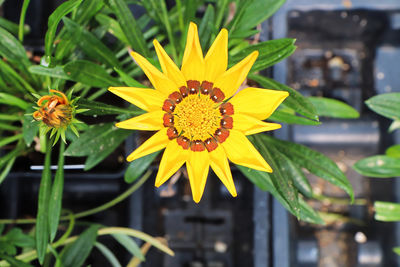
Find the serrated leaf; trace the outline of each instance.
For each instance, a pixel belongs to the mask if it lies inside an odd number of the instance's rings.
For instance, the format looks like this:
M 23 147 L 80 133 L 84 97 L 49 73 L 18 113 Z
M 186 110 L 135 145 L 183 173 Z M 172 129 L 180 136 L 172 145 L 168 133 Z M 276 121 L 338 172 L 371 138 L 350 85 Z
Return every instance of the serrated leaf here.
M 82 1 L 83 0 L 70 0 L 65 2 L 58 7 L 56 9 L 49 17 L 48 22 L 48 29 L 45 36 L 45 55 L 49 57 L 51 56 L 53 47 L 54 40 L 57 28 L 58 25 L 62 18 L 65 16 L 77 7 Z
M 50 242 L 52 242 L 56 235 L 59 223 L 60 213 L 61 215 L 62 202 L 64 182 L 64 159 L 65 143 L 60 141 L 60 148 L 58 162 L 57 169 L 51 191 L 49 207 L 49 224 Z
M 305 146 L 286 141 L 279 140 L 275 138 L 270 137 L 266 135 L 261 135 L 261 138 L 265 140 L 265 142 L 270 143 L 276 147 L 280 152 L 284 154 L 296 164 L 300 167 L 306 168 L 312 173 L 343 189 L 351 198 L 354 202 L 354 193 L 352 187 L 350 183 L 344 174 L 332 160 L 321 153 L 320 153 Z
M 109 5 L 113 10 L 122 29 L 132 49 L 146 57 L 148 57 L 150 54 L 148 49 L 142 32 L 128 6 L 123 0 L 109 0 Z
M 70 79 L 68 75 L 64 72 L 64 70 L 62 66 L 57 66 L 53 68 L 46 67 L 37 65 L 29 67 L 29 71 L 34 74 L 52 77 L 54 78 L 58 78 L 66 80 Z
M 143 261 L 145 260 L 145 258 L 140 248 L 132 238 L 126 235 L 122 234 L 112 234 L 113 238 L 121 244 L 127 250 L 133 255 Z
M 43 264 L 46 253 L 47 246 L 49 242 L 49 226 L 48 222 L 49 212 L 49 205 L 51 189 L 51 172 L 50 168 L 51 162 L 51 143 L 49 140 L 46 145 L 46 152 L 44 166 L 41 180 L 39 190 L 38 205 L 38 209 L 36 219 L 36 231 L 35 233 L 36 247 L 39 263 Z
M 276 189 L 287 202 L 298 218 L 299 215 L 298 192 L 294 186 L 290 174 L 287 169 L 288 167 L 286 160 L 286 157 L 277 150 L 272 146 L 266 146 L 265 142 L 260 138 L 260 135 L 255 135 L 249 140 L 253 140 L 260 153 L 265 159 L 274 171 L 270 175 L 272 183 L 273 183 Z
M 70 34 L 74 36 L 75 40 L 78 45 L 80 49 L 82 49 L 87 56 L 94 60 L 107 64 L 111 67 L 118 67 L 120 64 L 112 51 L 104 44 L 92 33 L 86 30 L 78 24 L 70 19 L 65 17 L 63 20 L 65 27 Z
M 400 159 L 395 158 L 383 155 L 375 155 L 377 156 L 368 157 L 360 160 L 354 164 L 353 168 L 359 173 L 365 176 L 371 177 L 384 178 L 389 178 L 397 176 L 400 176 Z
M 379 221 L 392 222 L 396 221 L 400 221 L 400 204 L 396 203 L 379 201 L 375 201 L 374 203 L 375 215 L 375 219 Z
M 285 123 L 289 124 L 310 125 L 319 125 L 322 124 L 318 121 L 311 120 L 307 118 L 298 116 L 296 116 L 294 111 L 290 109 L 286 108 L 280 108 L 274 111 L 274 113 L 267 119 L 269 120 L 277 122 Z
M 315 108 L 310 101 L 295 90 L 285 85 L 281 84 L 277 82 L 272 79 L 255 74 L 249 74 L 248 78 L 257 82 L 261 86 L 266 89 L 281 90 L 289 92 L 289 96 L 284 100 L 284 105 L 292 109 L 296 112 L 304 116 L 313 120 L 318 120 L 318 116 L 317 112 Z
M 335 99 L 320 97 L 308 97 L 308 98 L 316 109 L 319 116 L 324 116 L 334 118 L 352 119 L 357 118 L 359 117 L 359 113 L 354 108 L 343 102 L 339 101 Z
M 66 247 L 61 254 L 61 259 L 64 267 L 77 267 L 82 266 L 86 259 L 89 255 L 93 247 L 97 237 L 97 232 L 100 226 L 96 225 L 92 225 L 84 232 L 80 235 L 76 241 Z
M 388 94 L 383 94 L 375 96 L 371 98 L 366 101 L 365 102 L 368 107 L 377 113 L 385 117 L 395 120 L 400 120 L 400 108 L 399 110 L 400 102 L 400 93 L 386 93 Z
M 385 152 L 386 155 L 393 158 L 399 158 L 400 160 L 400 145 L 392 145 L 392 146 L 388 148 Z
M 67 63 L 64 67 L 64 72 L 68 75 L 69 79 L 88 85 L 95 87 L 102 87 L 117 86 L 122 84 L 118 80 L 108 74 L 106 70 L 101 66 L 91 62 L 92 61 L 81 60 L 77 60 Z
M 157 156 L 160 152 L 161 151 L 158 151 L 153 153 L 137 159 L 130 163 L 124 175 L 124 181 L 128 183 L 132 183 L 142 176 L 142 174 L 146 171 Z

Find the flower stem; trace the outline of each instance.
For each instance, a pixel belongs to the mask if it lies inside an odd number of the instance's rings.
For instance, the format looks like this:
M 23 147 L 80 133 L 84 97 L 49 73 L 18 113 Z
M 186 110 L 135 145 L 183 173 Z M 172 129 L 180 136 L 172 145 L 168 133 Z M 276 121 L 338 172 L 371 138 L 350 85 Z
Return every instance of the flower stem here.
M 129 196 L 139 188 L 150 176 L 152 172 L 149 170 L 139 179 L 137 183 L 136 183 L 131 187 L 123 193 L 112 200 L 102 205 L 95 208 L 91 209 L 78 213 L 74 214 L 74 218 L 76 219 L 91 215 L 105 210 L 113 206 L 127 198 Z M 32 224 L 36 222 L 36 219 L 0 219 L 0 224 Z M 65 216 L 63 216 L 59 219 L 63 221 L 71 219 L 69 215 Z

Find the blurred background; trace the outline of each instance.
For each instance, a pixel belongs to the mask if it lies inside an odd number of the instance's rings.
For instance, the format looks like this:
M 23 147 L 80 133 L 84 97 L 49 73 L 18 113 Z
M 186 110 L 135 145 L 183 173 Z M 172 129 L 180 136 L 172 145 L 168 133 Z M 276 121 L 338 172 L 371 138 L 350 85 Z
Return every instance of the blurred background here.
M 143 267 L 269 267 L 302 266 L 357 267 L 400 266 L 398 256 L 392 252 L 392 247 L 400 244 L 400 228 L 398 223 L 382 223 L 374 220 L 372 206 L 374 200 L 400 202 L 400 184 L 394 179 L 376 180 L 363 177 L 355 172 L 351 167 L 357 160 L 380 153 L 388 146 L 400 141 L 398 134 L 388 134 L 389 121 L 375 114 L 364 105 L 364 101 L 377 93 L 400 92 L 400 0 L 287 0 L 281 9 L 270 19 L 261 24 L 260 41 L 287 37 L 296 38 L 298 49 L 288 60 L 279 63 L 268 70 L 268 75 L 308 96 L 323 96 L 341 100 L 357 109 L 362 116 L 356 120 L 321 119 L 322 124 L 318 126 L 285 126 L 275 133 L 276 137 L 309 146 L 331 157 L 346 174 L 354 188 L 357 202 L 350 206 L 344 192 L 320 179 L 308 176 L 315 191 L 333 197 L 332 201 L 310 202 L 313 207 L 325 214 L 326 226 L 317 226 L 299 222 L 268 194 L 256 188 L 237 170 L 233 169 L 238 195 L 234 200 L 216 177 L 209 177 L 205 194 L 199 205 L 192 201 L 188 182 L 177 175 L 168 183 L 157 189 L 153 187 L 154 177 L 149 179 L 144 186 L 127 200 L 111 209 L 88 218 L 106 225 L 126 226 L 141 230 L 153 236 L 165 236 L 176 257 L 169 257 L 154 249 L 150 250 Z M 127 186 L 123 179 L 125 165 L 124 157 L 141 137 L 135 135 L 101 165 L 88 172 L 78 169 L 66 170 L 63 206 L 76 211 L 89 209 L 106 202 L 125 190 Z M 16 167 L 0 188 L 0 218 L 26 218 L 35 216 L 37 193 L 41 175 L 40 160 L 33 158 L 29 161 L 17 162 Z M 49 14 L 63 1 L 32 0 L 25 21 L 32 28 L 24 43 L 35 53 L 43 54 L 43 42 Z M 0 16 L 18 22 L 22 1 L 6 1 L 0 10 Z M 101 257 L 91 256 L 92 266 L 103 266 Z M 131 8 L 134 14 L 141 14 L 141 8 L 132 4 Z M 123 258 L 125 251 L 116 249 L 115 254 Z M 78 165 L 82 163 L 69 160 L 67 165 Z M 167 1 L 171 7 L 175 1 Z M 334 217 L 328 212 L 336 212 Z

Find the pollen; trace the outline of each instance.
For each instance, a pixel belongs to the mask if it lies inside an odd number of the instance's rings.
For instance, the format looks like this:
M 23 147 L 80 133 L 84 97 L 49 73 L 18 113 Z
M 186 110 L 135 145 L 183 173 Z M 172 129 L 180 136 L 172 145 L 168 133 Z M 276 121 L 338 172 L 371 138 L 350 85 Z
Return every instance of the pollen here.
M 166 112 L 163 117 L 163 123 L 164 127 L 168 127 L 167 135 L 170 140 L 177 139 L 178 144 L 185 149 L 190 149 L 193 151 L 204 151 L 206 148 L 209 152 L 216 149 L 219 143 L 223 143 L 229 136 L 229 130 L 233 128 L 233 118 L 229 116 L 234 114 L 233 104 L 227 102 L 223 102 L 225 95 L 219 88 L 213 87 L 213 83 L 206 81 L 201 82 L 193 80 L 188 80 L 187 86 L 183 86 L 171 94 L 164 102 L 162 110 Z
M 209 95 L 198 94 L 186 96 L 180 104 L 176 106 L 174 114 L 175 126 L 178 131 L 184 136 L 192 140 L 205 140 L 212 136 L 219 127 L 220 125 L 221 115 L 218 108 L 216 108 L 216 103 L 210 99 Z

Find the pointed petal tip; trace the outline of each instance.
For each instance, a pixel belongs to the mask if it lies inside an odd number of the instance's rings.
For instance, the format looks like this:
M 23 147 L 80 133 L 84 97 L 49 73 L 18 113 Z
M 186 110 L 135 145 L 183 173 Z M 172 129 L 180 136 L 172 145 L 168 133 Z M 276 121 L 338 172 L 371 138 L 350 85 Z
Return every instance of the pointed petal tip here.
M 191 21 L 189 25 L 189 29 L 197 30 L 197 24 Z
M 200 202 L 201 198 L 201 196 L 197 196 L 193 195 L 193 201 L 198 204 Z

